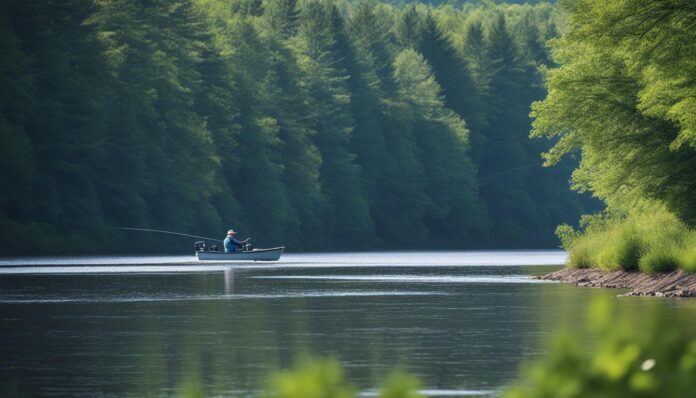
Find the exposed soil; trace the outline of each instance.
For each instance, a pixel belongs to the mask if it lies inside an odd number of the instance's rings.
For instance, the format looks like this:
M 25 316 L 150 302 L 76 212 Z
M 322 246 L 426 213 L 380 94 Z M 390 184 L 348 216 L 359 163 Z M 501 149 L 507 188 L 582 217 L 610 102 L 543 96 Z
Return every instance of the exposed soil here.
M 696 273 L 689 273 L 678 271 L 662 274 L 650 274 L 639 272 L 615 271 L 607 272 L 595 269 L 575 269 L 568 268 L 549 274 L 532 276 L 533 279 L 557 281 L 567 283 L 572 283 L 579 286 L 627 289 L 631 290 L 626 296 L 686 297 L 696 297 Z

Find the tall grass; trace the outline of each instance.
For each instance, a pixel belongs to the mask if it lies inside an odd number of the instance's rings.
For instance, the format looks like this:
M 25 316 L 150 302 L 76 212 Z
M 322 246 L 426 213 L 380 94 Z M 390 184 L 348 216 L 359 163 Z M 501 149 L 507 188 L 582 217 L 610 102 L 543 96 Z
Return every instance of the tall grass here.
M 696 272 L 696 247 L 692 247 L 692 248 L 686 251 L 681 255 L 679 259 L 679 263 L 680 267 L 686 271 L 691 272 Z
M 563 245 L 569 252 L 568 266 L 575 268 L 598 268 L 609 271 L 617 270 L 640 271 L 652 273 L 669 272 L 679 268 L 691 272 L 696 272 L 696 231 L 688 227 L 663 208 L 657 208 L 649 212 L 634 213 L 626 216 L 610 218 L 598 218 L 587 224 L 582 232 L 573 231 L 566 226 L 559 228 L 559 235 L 562 239 Z
M 635 270 L 639 262 L 644 245 L 641 237 L 633 225 L 622 224 L 618 228 L 609 230 L 601 236 L 603 248 L 598 252 L 596 259 L 597 264 L 601 269 L 609 270 L 621 269 L 628 270 Z
M 673 271 L 677 269 L 679 265 L 679 257 L 681 249 L 674 245 L 662 244 L 650 248 L 639 260 L 639 267 L 641 271 L 652 273 L 664 273 Z
M 679 257 L 679 266 L 686 271 L 691 272 L 696 272 L 696 233 L 691 233 L 685 240 L 684 246 L 685 244 L 686 249 L 682 251 Z

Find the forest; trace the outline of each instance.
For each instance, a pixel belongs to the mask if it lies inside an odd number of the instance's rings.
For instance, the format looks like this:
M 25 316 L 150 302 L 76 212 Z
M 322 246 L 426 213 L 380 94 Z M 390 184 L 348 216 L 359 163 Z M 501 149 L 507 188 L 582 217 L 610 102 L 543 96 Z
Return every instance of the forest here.
M 567 21 L 555 4 L 498 4 L 483 1 L 459 6 L 412 4 L 406 2 L 286 0 L 93 0 L 33 1 L 7 0 L 0 7 L 0 254 L 37 253 L 182 252 L 190 249 L 186 240 L 115 230 L 119 227 L 156 228 L 222 238 L 230 226 L 263 246 L 284 245 L 290 250 L 518 248 L 558 246 L 554 228 L 602 208 L 598 201 L 569 190 L 569 179 L 580 152 L 574 149 L 553 168 L 542 168 L 541 152 L 555 153 L 569 140 L 542 134 L 530 141 L 530 104 L 545 97 L 544 75 L 555 66 L 545 42 L 559 36 Z

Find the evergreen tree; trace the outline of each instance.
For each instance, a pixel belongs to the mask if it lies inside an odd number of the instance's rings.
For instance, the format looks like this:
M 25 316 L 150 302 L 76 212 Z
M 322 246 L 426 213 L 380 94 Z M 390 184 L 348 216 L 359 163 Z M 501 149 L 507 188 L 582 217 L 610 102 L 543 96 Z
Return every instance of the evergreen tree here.
M 23 209 L 10 216 L 31 225 L 37 219 L 49 235 L 53 226 L 61 226 L 64 241 L 75 240 L 84 230 L 93 231 L 101 216 L 99 198 L 94 182 L 98 178 L 106 113 L 100 102 L 108 95 L 105 71 L 101 49 L 95 39 L 94 30 L 80 23 L 93 9 L 87 1 L 71 1 L 47 4 L 32 1 L 26 2 L 10 1 L 3 5 L 8 24 L 5 28 L 12 31 L 6 42 L 11 45 L 13 36 L 19 39 L 13 43 L 18 64 L 6 70 L 18 76 L 7 76 L 14 81 L 8 84 L 8 95 L 19 101 L 5 110 L 5 121 L 16 125 L 10 131 L 12 141 L 25 159 L 34 164 L 26 169 L 32 174 L 26 183 L 17 186 L 20 193 L 22 185 L 31 189 L 22 193 Z M 52 243 L 45 239 L 38 239 L 38 250 L 56 250 Z M 22 52 L 27 54 L 26 60 L 22 60 Z
M 487 94 L 486 90 L 489 83 L 486 72 L 489 70 L 488 65 L 485 65 L 485 40 L 483 28 L 480 21 L 475 21 L 470 24 L 467 29 L 464 47 L 464 53 L 471 70 L 473 79 L 477 83 L 478 91 L 483 98 Z
M 281 40 L 286 40 L 295 35 L 299 24 L 300 15 L 301 13 L 297 4 L 297 0 L 279 0 L 267 2 L 264 16 L 268 24 L 268 29 L 276 33 Z
M 19 39 L 12 29 L 9 17 L 8 4 L 2 4 L 0 8 L 0 68 L 0 140 L 3 144 L 0 148 L 0 218 L 0 240 L 10 247 L 21 247 L 22 239 L 28 239 L 30 234 L 35 233 L 29 225 L 33 219 L 32 214 L 39 204 L 34 193 L 35 181 L 37 173 L 33 145 L 24 127 L 31 116 L 36 103 L 34 78 L 30 71 L 31 59 L 20 47 Z
M 419 159 L 425 170 L 427 199 L 420 202 L 425 204 L 425 221 L 434 241 L 444 244 L 454 244 L 447 240 L 454 237 L 461 242 L 471 242 L 477 230 L 485 226 L 485 217 L 479 202 L 475 178 L 476 170 L 467 153 L 469 133 L 462 119 L 446 106 L 441 96 L 441 90 L 427 61 L 414 50 L 406 49 L 395 59 L 395 77 L 399 85 L 401 96 L 410 106 L 409 112 L 413 117 L 415 139 L 419 149 Z
M 405 8 L 397 22 L 396 33 L 397 40 L 401 48 L 412 48 L 417 46 L 422 27 L 422 23 L 421 18 L 414 4 Z
M 187 231 L 206 236 L 233 227 L 255 236 L 257 245 L 286 245 L 293 249 L 464 247 L 478 245 L 552 245 L 550 229 L 588 207 L 567 191 L 565 180 L 574 160 L 554 170 L 536 169 L 536 158 L 551 142 L 527 140 L 529 103 L 544 96 L 538 69 L 548 64 L 542 42 L 552 37 L 563 18 L 552 5 L 513 7 L 502 5 L 430 8 L 423 6 L 393 6 L 361 0 L 331 3 L 321 1 L 201 0 L 72 0 L 53 2 L 8 0 L 0 4 L 0 220 L 2 250 L 33 250 L 36 241 L 42 251 L 129 250 L 186 250 L 182 241 L 144 235 L 138 239 L 115 233 L 111 226 L 138 226 Z M 611 152 L 606 163 L 588 155 L 574 182 L 614 201 L 662 198 L 685 220 L 692 219 L 688 182 L 690 130 L 687 62 L 660 47 L 658 58 L 628 33 L 640 20 L 612 27 L 603 16 L 619 12 L 620 7 L 597 14 L 605 26 L 639 51 L 625 63 L 609 43 L 580 53 L 589 55 L 586 63 L 572 57 L 573 75 L 617 81 L 610 91 L 622 106 L 612 108 L 610 102 L 567 101 L 580 110 L 603 104 L 615 126 L 640 126 L 632 130 L 660 132 L 624 146 L 594 133 L 596 125 L 580 131 L 605 146 L 640 153 L 640 159 L 628 164 Z M 675 48 L 657 16 L 664 8 L 633 0 L 658 29 L 644 33 Z M 546 157 L 553 161 L 585 140 L 569 127 Z M 553 137 L 561 122 L 537 104 L 541 130 Z M 620 195 L 612 192 L 613 184 L 625 180 L 632 188 Z M 600 179 L 591 174 L 595 167 L 617 169 Z M 591 15 L 570 24 L 584 33 Z M 602 86 L 592 85 L 586 99 L 602 92 Z M 569 111 L 560 106 L 558 114 L 570 121 Z M 673 172 L 661 179 L 666 163 Z
M 240 160 L 238 169 L 231 173 L 230 185 L 234 188 L 250 222 L 247 230 L 270 244 L 281 244 L 298 222 L 289 203 L 287 191 L 283 183 L 282 141 L 279 137 L 280 127 L 277 120 L 266 108 L 268 95 L 275 90 L 269 49 L 253 24 L 248 18 L 242 17 L 235 21 L 231 27 L 229 41 L 236 44 L 235 53 L 230 72 L 236 84 L 235 94 L 244 101 L 240 101 L 238 122 L 241 129 L 239 140 L 239 152 Z
M 213 179 L 218 163 L 212 145 L 212 138 L 203 117 L 194 111 L 195 94 L 201 83 L 199 71 L 199 49 L 196 40 L 196 18 L 189 2 L 157 2 L 144 7 L 133 1 L 121 0 L 104 2 L 90 21 L 100 29 L 108 45 L 114 72 L 119 78 L 118 92 L 124 109 L 117 109 L 117 123 L 107 142 L 112 145 L 112 154 L 123 167 L 109 182 L 119 181 L 129 198 L 113 200 L 114 205 L 123 207 L 123 211 L 108 211 L 118 221 L 142 223 L 181 229 L 197 225 L 201 217 L 211 219 L 217 218 L 212 209 L 203 205 L 218 188 Z M 135 181 L 123 178 L 133 171 L 141 180 Z M 109 184 L 104 188 L 108 195 L 119 189 Z M 144 17 L 149 23 L 140 23 Z
M 537 231 L 539 216 L 535 213 L 536 206 L 527 189 L 528 180 L 535 161 L 526 150 L 528 128 L 529 124 L 525 102 L 530 94 L 529 90 L 530 78 L 513 39 L 508 31 L 504 17 L 500 14 L 488 35 L 485 52 L 489 83 L 486 108 L 488 121 L 488 127 L 484 130 L 486 145 L 481 155 L 480 169 L 488 173 L 482 176 L 481 187 L 482 196 L 487 206 L 496 230 L 510 240 L 515 236 L 525 235 L 524 230 Z M 527 232 L 526 237 L 533 238 Z
M 245 212 L 235 192 L 241 187 L 235 185 L 235 181 L 239 178 L 238 171 L 241 164 L 239 139 L 241 132 L 241 128 L 238 122 L 240 111 L 239 101 L 236 96 L 236 86 L 229 69 L 229 60 L 222 55 L 222 50 L 212 43 L 218 42 L 210 26 L 206 24 L 200 31 L 204 35 L 198 69 L 201 76 L 201 83 L 195 97 L 195 108 L 197 113 L 205 117 L 206 125 L 210 132 L 214 143 L 215 153 L 220 162 L 220 166 L 216 170 L 214 180 L 219 189 L 212 194 L 209 202 L 219 216 L 218 220 L 206 220 L 207 225 L 199 227 L 208 230 L 224 231 L 231 226 L 240 230 L 248 230 L 250 225 Z
M 352 15 L 349 24 L 350 37 L 356 52 L 344 54 L 344 60 L 355 59 L 351 62 L 344 62 L 350 75 L 348 82 L 351 93 L 351 109 L 356 121 L 356 125 L 352 135 L 352 146 L 361 169 L 378 237 L 385 242 L 394 242 L 390 245 L 423 245 L 427 240 L 427 231 L 423 223 L 423 206 L 420 202 L 423 198 L 423 171 L 417 157 L 415 143 L 412 135 L 413 125 L 404 118 L 405 107 L 396 88 L 393 74 L 392 55 L 393 37 L 383 17 L 377 14 L 373 6 L 362 2 Z
M 432 14 L 428 13 L 424 19 L 423 26 L 418 42 L 418 50 L 432 66 L 436 79 L 442 88 L 446 106 L 461 115 L 474 130 L 478 131 L 482 124 L 481 113 L 481 107 L 477 91 L 468 66 L 465 60 L 459 56 L 447 37 L 443 34 Z M 479 140 L 476 136 L 473 140 Z
M 321 161 L 321 155 L 313 140 L 316 133 L 311 122 L 307 116 L 312 113 L 306 87 L 302 83 L 304 78 L 293 47 L 297 42 L 296 34 L 300 24 L 300 12 L 294 0 L 284 0 L 269 3 L 264 17 L 269 25 L 269 47 L 272 54 L 272 68 L 273 90 L 268 91 L 266 109 L 277 118 L 279 130 L 278 136 L 282 141 L 283 182 L 288 192 L 288 200 L 296 215 L 297 222 L 286 234 L 297 238 L 296 247 L 312 247 L 317 248 L 327 244 L 322 222 L 327 207 L 326 198 L 321 191 L 319 180 Z
M 340 43 L 336 38 L 343 35 L 343 19 L 334 7 L 328 9 L 318 2 L 310 2 L 306 6 L 298 35 L 298 45 L 300 64 L 304 66 L 305 80 L 313 111 L 314 128 L 317 132 L 315 140 L 323 159 L 319 178 L 322 189 L 328 200 L 331 207 L 324 223 L 331 238 L 339 247 L 362 246 L 369 245 L 374 239 L 374 229 L 367 202 L 363 193 L 360 180 L 360 171 L 350 151 L 350 135 L 353 129 L 354 121 L 350 113 L 350 95 L 347 85 L 348 78 L 345 69 L 341 68 Z

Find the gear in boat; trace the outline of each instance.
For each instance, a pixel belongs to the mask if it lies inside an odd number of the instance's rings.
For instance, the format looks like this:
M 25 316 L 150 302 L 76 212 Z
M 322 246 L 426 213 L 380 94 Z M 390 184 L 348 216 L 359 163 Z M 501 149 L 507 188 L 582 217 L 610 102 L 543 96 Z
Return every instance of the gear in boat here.
M 198 261 L 277 261 L 280 257 L 285 247 L 280 247 L 264 249 L 255 249 L 250 242 L 250 237 L 242 242 L 233 237 L 237 233 L 231 230 L 228 233 L 228 238 L 224 241 L 227 251 L 219 251 L 217 245 L 206 246 L 205 241 L 198 241 L 194 243 L 194 248 Z M 228 250 L 232 247 L 237 250 Z

